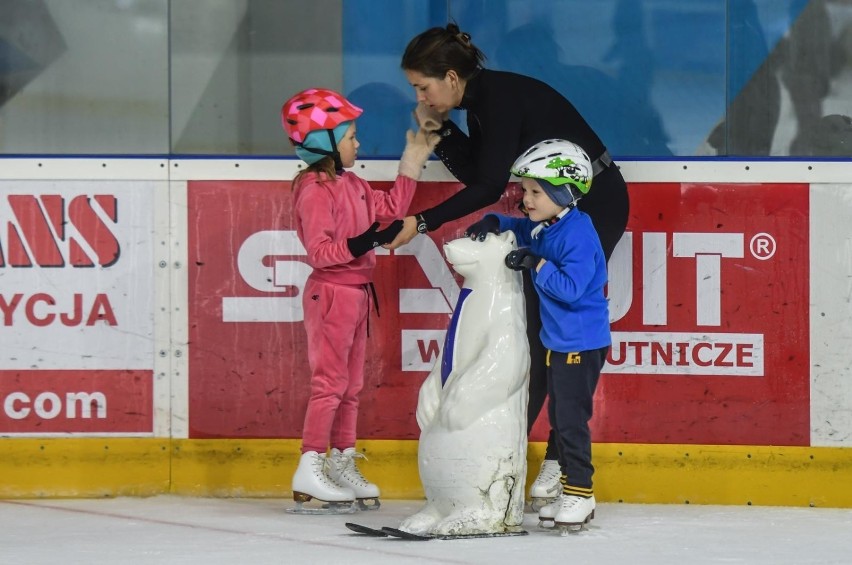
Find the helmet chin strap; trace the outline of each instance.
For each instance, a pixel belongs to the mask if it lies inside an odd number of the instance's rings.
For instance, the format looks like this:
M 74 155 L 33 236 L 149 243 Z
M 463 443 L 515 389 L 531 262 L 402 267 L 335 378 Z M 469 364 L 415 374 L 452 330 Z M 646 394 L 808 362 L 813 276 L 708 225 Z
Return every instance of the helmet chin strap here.
M 536 240 L 542 230 L 555 224 L 560 219 L 573 209 L 576 205 L 576 200 L 562 210 L 560 213 L 553 217 L 539 222 L 531 232 L 531 237 Z

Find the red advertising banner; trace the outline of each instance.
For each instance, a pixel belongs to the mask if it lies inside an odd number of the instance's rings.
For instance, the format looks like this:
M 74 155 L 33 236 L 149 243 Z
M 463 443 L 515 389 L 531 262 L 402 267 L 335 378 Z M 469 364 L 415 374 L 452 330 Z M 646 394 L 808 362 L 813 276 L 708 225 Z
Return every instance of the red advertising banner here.
M 807 445 L 809 435 L 808 236 L 808 193 L 805 185 L 731 185 L 645 184 L 631 187 L 632 209 L 628 231 L 611 261 L 609 292 L 614 343 L 600 387 L 592 426 L 595 441 L 613 442 Z M 291 192 L 289 182 L 189 182 L 189 289 L 190 437 L 299 437 L 310 387 L 299 293 L 310 271 L 291 223 Z M 460 284 L 443 257 L 441 243 L 458 238 L 474 216 L 448 224 L 391 253 L 378 248 L 375 278 L 380 314 L 371 317 L 365 382 L 359 418 L 359 438 L 415 439 L 420 435 L 414 417 L 419 387 L 438 354 Z M 455 183 L 421 183 L 411 209 L 416 212 L 440 201 L 459 188 Z M 513 186 L 492 210 L 514 214 L 519 195 Z M 542 414 L 532 439 L 544 439 L 547 426 Z M 388 188 L 391 183 L 372 183 L 375 188 Z
M 0 434 L 11 435 L 87 434 L 92 435 L 153 434 L 153 372 L 142 370 L 98 370 L 58 370 L 46 371 L 32 370 L 28 371 L 0 371 L 0 398 L 2 405 L 0 416 Z
M 4 353 L 0 361 L 0 434 L 69 434 L 104 435 L 153 433 L 154 297 L 154 219 L 153 192 L 167 185 L 153 181 L 5 180 L 0 182 L 0 339 Z
M 596 413 L 592 424 L 596 441 L 613 442 L 782 445 L 809 445 L 809 246 L 808 185 L 763 184 L 759 185 L 645 184 L 631 187 L 631 216 L 627 233 L 609 264 L 610 277 L 609 294 L 614 344 L 597 395 Z
M 292 225 L 290 182 L 190 182 L 188 186 L 189 220 L 189 289 L 190 437 L 300 437 L 310 381 L 301 310 L 301 290 L 310 271 Z M 379 249 L 375 277 L 379 314 L 371 314 L 365 384 L 361 397 L 359 437 L 415 439 L 420 435 L 414 416 L 419 386 L 436 358 L 460 286 L 443 257 L 437 241 L 459 237 L 469 222 L 450 222 L 430 238 L 421 238 L 393 253 Z M 421 209 L 437 203 L 458 188 L 456 184 L 434 183 L 420 185 L 411 209 Z M 508 196 L 497 207 L 507 213 L 515 204 Z M 373 182 L 373 188 L 389 189 L 392 183 Z

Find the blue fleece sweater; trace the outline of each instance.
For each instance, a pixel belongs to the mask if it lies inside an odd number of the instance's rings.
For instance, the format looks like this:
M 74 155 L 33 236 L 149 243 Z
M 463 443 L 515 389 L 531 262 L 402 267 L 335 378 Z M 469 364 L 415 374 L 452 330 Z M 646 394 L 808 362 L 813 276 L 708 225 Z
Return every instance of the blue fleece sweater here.
M 540 224 L 529 219 L 492 214 L 500 220 L 500 231 L 511 230 L 515 234 L 519 247 L 529 247 L 532 252 L 546 260 L 539 271 L 532 269 L 532 280 L 540 298 L 540 314 L 542 322 L 541 339 L 544 346 L 551 350 L 565 353 L 592 350 L 611 345 L 608 304 L 603 292 L 607 277 L 606 263 L 599 238 L 588 215 L 575 207 L 555 223 L 543 228 L 534 239 L 530 233 Z

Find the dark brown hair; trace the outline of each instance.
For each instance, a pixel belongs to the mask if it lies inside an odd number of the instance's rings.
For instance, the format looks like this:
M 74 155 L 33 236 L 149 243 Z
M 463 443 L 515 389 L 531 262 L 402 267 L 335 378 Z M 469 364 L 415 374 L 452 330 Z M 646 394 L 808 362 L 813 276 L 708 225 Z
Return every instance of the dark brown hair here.
M 464 80 L 470 79 L 482 65 L 486 57 L 471 41 L 471 37 L 468 33 L 460 31 L 459 27 L 454 23 L 449 23 L 445 28 L 437 27 L 431 28 L 414 37 L 408 44 L 402 57 L 401 64 L 402 69 L 418 72 L 429 78 L 443 79 L 449 70 L 454 70 Z
M 294 190 L 301 181 L 302 177 L 309 173 L 317 173 L 319 182 L 332 181 L 336 179 L 335 163 L 333 158 L 328 156 L 310 165 L 306 168 L 300 171 L 294 178 L 291 185 L 291 190 Z

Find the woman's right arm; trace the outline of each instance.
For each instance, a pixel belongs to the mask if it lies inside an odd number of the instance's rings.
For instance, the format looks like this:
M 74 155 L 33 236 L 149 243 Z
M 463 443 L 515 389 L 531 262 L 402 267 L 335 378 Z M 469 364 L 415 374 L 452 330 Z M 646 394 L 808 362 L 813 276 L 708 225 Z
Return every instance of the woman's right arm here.
M 477 163 L 470 138 L 452 121 L 446 120 L 438 132 L 441 136 L 441 140 L 434 151 L 451 173 L 460 181 L 468 186 L 445 202 L 437 206 L 443 210 L 447 210 L 459 217 L 488 206 L 491 196 L 484 186 L 476 185 Z M 383 246 L 388 249 L 395 249 L 409 243 L 418 234 L 416 217 L 413 215 L 403 218 L 403 228 L 392 242 Z M 428 220 L 427 225 L 430 230 L 438 228 L 437 217 L 433 217 L 431 226 Z M 504 189 L 500 188 L 495 194 L 493 201 L 498 200 Z M 462 199 L 457 199 L 458 195 L 464 193 Z M 460 203 L 456 200 L 465 201 Z M 449 220 L 442 220 L 441 223 Z
M 477 183 L 467 186 L 443 202 L 432 208 L 413 216 L 408 216 L 403 219 L 403 227 L 392 243 L 382 246 L 388 249 L 395 249 L 410 242 L 419 233 L 417 229 L 418 216 L 422 216 L 428 231 L 433 231 L 445 223 L 460 218 L 484 208 L 499 201 L 509 180 L 509 175 L 507 171 L 505 182 L 494 184 Z
M 419 214 L 424 219 L 428 232 L 437 229 L 446 222 L 461 218 L 498 202 L 507 187 L 510 177 L 510 168 L 516 157 L 516 149 L 520 136 L 522 117 L 520 113 L 506 111 L 506 105 L 512 102 L 500 99 L 493 102 L 479 115 L 468 114 L 468 128 L 472 135 L 467 136 L 452 122 L 446 121 L 440 131 L 442 139 L 435 151 L 447 167 L 465 186 L 445 201 Z M 414 216 L 405 217 L 403 229 L 394 241 L 385 247 L 394 249 L 412 240 L 418 233 L 416 229 L 417 221 Z

